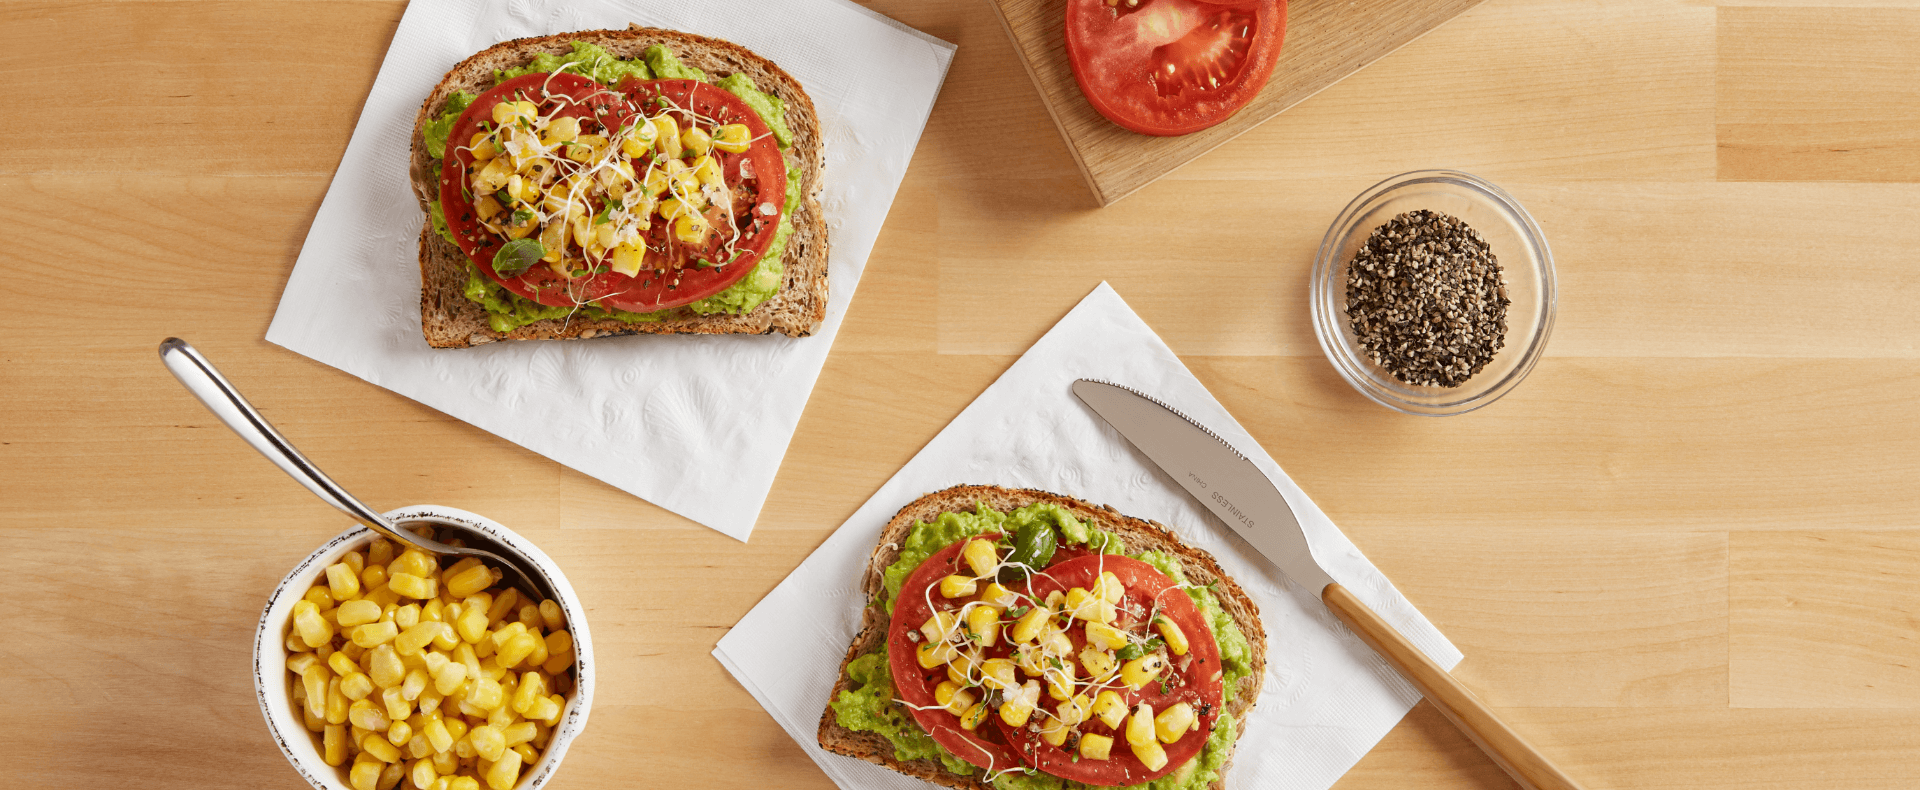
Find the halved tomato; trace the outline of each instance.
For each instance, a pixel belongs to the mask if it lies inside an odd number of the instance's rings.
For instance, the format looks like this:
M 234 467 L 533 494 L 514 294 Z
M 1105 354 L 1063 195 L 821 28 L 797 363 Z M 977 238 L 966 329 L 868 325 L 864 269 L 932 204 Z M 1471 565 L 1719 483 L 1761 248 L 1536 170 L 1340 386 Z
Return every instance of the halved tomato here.
M 1286 19 L 1286 0 L 1068 0 L 1066 14 L 1066 49 L 1077 84 L 1094 108 L 1113 122 L 1132 131 L 1155 136 L 1182 135 L 1202 130 L 1224 121 L 1259 94 L 1271 74 L 1283 41 Z
M 564 72 L 528 74 L 505 81 L 475 99 L 453 126 L 439 190 L 448 225 L 460 247 L 486 276 L 522 297 L 550 306 L 599 305 L 637 312 L 649 312 L 681 306 L 722 291 L 752 270 L 773 240 L 788 181 L 784 163 L 766 125 L 752 109 L 724 89 L 691 80 L 626 81 L 615 91 L 584 77 Z M 468 184 L 475 157 L 464 143 L 492 119 L 494 106 L 502 101 L 532 101 L 543 118 L 577 118 L 581 134 L 611 135 L 646 117 L 669 112 L 683 132 L 697 121 L 704 127 L 737 123 L 748 127 L 752 140 L 745 152 L 712 151 L 732 201 L 725 207 L 711 206 L 704 216 L 716 230 L 703 244 L 688 244 L 675 239 L 668 221 L 652 215 L 642 236 L 646 243 L 645 265 L 634 277 L 607 270 L 604 258 L 584 261 L 576 277 L 541 264 L 509 277 L 495 270 L 494 257 L 507 240 L 483 227 Z M 636 176 L 646 173 L 647 161 L 633 160 Z M 607 207 L 598 202 L 589 206 L 596 214 Z
M 1104 735 L 1115 739 L 1108 760 L 1080 759 L 1075 752 L 1046 743 L 1038 733 L 1038 717 L 1026 727 L 1001 726 L 1006 739 L 1024 763 L 1051 775 L 1092 785 L 1123 786 L 1146 782 L 1177 771 L 1201 752 L 1219 715 L 1223 689 L 1219 648 L 1192 598 L 1172 580 L 1149 564 L 1123 556 L 1093 554 L 1053 564 L 1035 579 L 1034 591 L 1041 599 L 1054 590 L 1091 589 L 1103 571 L 1113 573 L 1125 588 L 1116 625 L 1138 631 L 1147 628 L 1155 613 L 1176 623 L 1189 642 L 1186 656 L 1172 656 L 1163 683 L 1151 683 L 1139 689 L 1114 688 L 1130 712 L 1145 702 L 1157 713 L 1184 701 L 1197 712 L 1197 726 L 1170 744 L 1162 744 L 1168 761 L 1157 771 L 1149 770 L 1127 745 L 1124 720 L 1119 731 L 1092 717 L 1078 726 L 1080 733 Z M 1076 656 L 1085 645 L 1085 628 L 1067 629 Z M 1084 677 L 1076 688 L 1086 691 Z
M 974 731 L 962 728 L 959 717 L 939 706 L 933 691 L 947 676 L 945 666 L 922 669 L 916 655 L 918 629 L 938 610 L 959 610 L 963 602 L 949 599 L 930 589 L 950 574 L 973 575 L 964 566 L 959 554 L 970 539 L 962 539 L 931 555 L 904 582 L 890 622 L 887 656 L 899 699 L 906 703 L 914 719 L 934 740 L 960 759 L 994 772 L 1002 772 L 1022 766 L 999 727 L 983 722 Z M 992 657 L 1004 656 L 1006 649 L 1003 644 L 991 652 Z M 1000 538 L 1000 532 L 976 536 L 990 541 Z M 999 716 L 990 713 L 989 718 L 998 722 Z

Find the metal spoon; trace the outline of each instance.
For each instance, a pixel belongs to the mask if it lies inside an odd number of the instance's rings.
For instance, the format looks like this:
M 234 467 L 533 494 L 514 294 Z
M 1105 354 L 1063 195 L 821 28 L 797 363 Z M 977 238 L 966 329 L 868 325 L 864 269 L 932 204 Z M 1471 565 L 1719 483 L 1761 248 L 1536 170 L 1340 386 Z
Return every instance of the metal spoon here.
M 557 600 L 557 595 L 545 583 L 544 574 L 530 574 L 498 553 L 471 547 L 457 547 L 424 538 L 402 529 L 346 492 L 304 457 L 192 346 L 179 338 L 168 338 L 159 345 L 159 356 L 173 375 L 225 424 L 269 460 L 324 501 L 386 538 L 434 556 L 475 557 L 502 571 L 505 583 L 545 600 Z M 485 536 L 472 532 L 473 537 L 487 541 Z

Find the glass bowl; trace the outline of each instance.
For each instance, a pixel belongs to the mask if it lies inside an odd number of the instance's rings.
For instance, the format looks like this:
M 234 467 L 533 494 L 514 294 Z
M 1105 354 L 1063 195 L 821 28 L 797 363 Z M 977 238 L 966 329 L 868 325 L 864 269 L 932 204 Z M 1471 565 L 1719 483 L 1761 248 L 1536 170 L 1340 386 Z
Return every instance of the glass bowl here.
M 1516 387 L 1536 364 L 1548 339 L 1555 314 L 1555 275 L 1549 247 L 1536 222 L 1512 196 L 1493 184 L 1471 174 L 1449 170 L 1423 170 L 1393 176 L 1360 193 L 1335 219 L 1318 250 L 1311 283 L 1311 314 L 1320 345 L 1338 373 L 1365 396 L 1385 406 L 1409 414 L 1435 416 L 1461 414 L 1488 405 Z M 1346 310 L 1347 267 L 1375 229 L 1399 214 L 1425 208 L 1461 219 L 1485 239 L 1503 271 L 1509 303 L 1504 345 L 1479 373 L 1455 388 L 1404 383 L 1368 357 L 1353 331 Z

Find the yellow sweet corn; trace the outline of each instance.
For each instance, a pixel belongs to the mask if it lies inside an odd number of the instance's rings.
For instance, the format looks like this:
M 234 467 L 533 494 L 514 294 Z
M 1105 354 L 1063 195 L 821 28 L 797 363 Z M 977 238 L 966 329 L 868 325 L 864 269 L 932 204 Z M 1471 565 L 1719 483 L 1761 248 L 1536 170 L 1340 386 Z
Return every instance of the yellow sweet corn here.
M 337 725 L 345 723 L 351 700 L 346 697 L 341 690 L 342 679 L 336 676 L 329 680 L 326 696 L 324 720 L 329 724 Z
M 716 128 L 712 136 L 712 144 L 714 148 L 731 153 L 743 153 L 750 147 L 751 133 L 748 127 L 742 124 L 727 124 Z
M 330 670 L 322 664 L 316 662 L 301 673 L 305 696 L 306 708 L 310 715 L 317 719 L 323 719 L 325 714 L 326 695 L 332 675 Z
M 712 230 L 711 224 L 698 214 L 686 213 L 674 221 L 674 231 L 676 239 L 684 243 L 697 246 L 705 243 Z
M 511 700 L 511 707 L 515 712 L 525 715 L 535 700 L 544 698 L 546 685 L 543 677 L 536 671 L 528 671 L 522 675 Z
M 651 121 L 656 133 L 654 148 L 672 160 L 676 160 L 680 158 L 683 152 L 680 132 L 678 126 L 669 115 L 664 113 L 654 117 Z
M 384 538 L 377 538 L 368 546 L 365 563 L 369 566 L 383 566 L 391 562 L 394 556 L 394 545 Z
M 483 759 L 498 760 L 507 747 L 502 729 L 489 724 L 472 728 L 465 737 L 471 744 L 474 752 Z
M 1111 652 L 1103 650 L 1091 643 L 1083 647 L 1079 655 L 1080 663 L 1087 671 L 1089 677 L 1097 679 L 1108 676 L 1115 668 L 1116 660 Z
M 398 593 L 409 598 L 422 599 L 434 598 L 437 593 L 437 583 L 435 579 L 422 577 L 417 575 L 406 573 L 390 573 L 388 580 L 388 587 Z
M 1017 620 L 1009 635 L 1015 643 L 1024 643 L 1031 642 L 1038 637 L 1044 624 L 1052 611 L 1044 606 L 1035 606 Z
M 501 667 L 511 668 L 516 666 L 530 655 L 541 642 L 541 638 L 535 634 L 524 631 L 514 636 L 498 649 L 496 653 L 496 660 Z
M 523 119 L 530 124 L 536 116 L 537 110 L 530 102 L 507 102 L 503 101 L 495 105 L 492 109 L 491 114 L 493 122 L 498 125 L 513 125 Z
M 1118 730 L 1128 713 L 1127 707 L 1121 697 L 1115 692 L 1111 690 L 1101 691 L 1094 701 L 1091 710 L 1092 714 L 1112 729 Z
M 357 570 L 343 562 L 328 566 L 325 572 L 332 597 L 336 600 L 342 601 L 351 600 L 359 595 L 361 588 Z
M 1139 688 L 1153 682 L 1165 668 L 1166 662 L 1164 658 L 1156 653 L 1127 661 L 1121 668 L 1121 681 L 1132 688 Z
M 389 621 L 379 621 L 358 626 L 353 629 L 351 639 L 354 644 L 364 648 L 374 648 L 385 644 L 393 640 L 399 634 L 397 625 Z
M 402 656 L 411 656 L 419 654 L 441 634 L 442 624 L 433 622 L 416 622 L 393 641 L 393 649 Z
M 298 610 L 294 618 L 294 626 L 301 639 L 312 649 L 330 643 L 335 633 L 335 628 L 313 608 L 310 602 L 300 601 L 308 607 L 305 611 Z
M 406 675 L 400 687 L 403 698 L 411 702 L 419 699 L 421 695 L 425 690 L 428 684 L 428 675 L 424 669 L 412 669 Z
M 314 653 L 302 653 L 290 657 L 287 662 L 288 669 L 296 675 L 302 674 L 307 667 L 322 662 Z
M 1038 703 L 1041 689 L 1038 681 L 1030 679 L 1007 695 L 1006 701 L 1002 703 L 998 711 L 1002 721 L 1012 727 L 1024 727 Z
M 377 783 L 384 766 L 369 755 L 365 760 L 356 761 L 350 772 L 350 785 L 356 790 L 377 790 Z
M 432 719 L 424 726 L 422 734 L 435 753 L 444 753 L 450 750 L 455 739 L 447 728 L 443 720 L 439 719 Z
M 973 693 L 950 680 L 941 683 L 936 688 L 934 694 L 936 703 L 942 706 L 949 712 L 957 716 L 963 715 L 974 703 L 975 699 Z
M 998 610 L 987 606 L 976 606 L 968 610 L 966 617 L 967 627 L 971 634 L 974 642 L 981 647 L 993 647 L 998 640 L 1000 627 Z
M 1003 612 L 1019 601 L 1018 594 L 997 582 L 991 582 L 981 592 L 980 601 L 985 604 Z
M 937 643 L 947 641 L 949 637 L 953 636 L 959 620 L 954 613 L 949 611 L 935 611 L 923 624 L 919 630 L 927 643 Z
M 435 790 L 479 790 L 480 786 L 478 780 L 472 777 L 464 776 L 460 776 L 452 779 L 446 788 L 435 788 Z
M 387 572 L 390 580 L 395 574 L 404 574 L 420 577 L 426 577 L 434 572 L 435 562 L 431 557 L 415 549 L 408 549 L 388 565 Z
M 412 725 L 407 721 L 394 721 L 387 732 L 386 736 L 388 742 L 398 748 L 406 745 L 413 735 Z
M 975 731 L 993 710 L 984 700 L 973 705 L 960 715 L 960 721 L 962 728 L 968 731 Z
M 1090 592 L 1111 604 L 1119 604 L 1125 593 L 1124 586 L 1116 575 L 1110 571 L 1103 571 L 1095 582 L 1094 586 Z
M 495 580 L 492 571 L 483 565 L 477 564 L 460 570 L 446 580 L 446 589 L 456 597 L 465 598 L 492 585 Z
M 681 134 L 681 141 L 686 150 L 698 156 L 705 156 L 711 151 L 713 141 L 711 136 L 697 126 L 693 126 Z
M 1104 623 L 1112 623 L 1116 614 L 1114 605 L 1082 588 L 1076 588 L 1069 590 L 1066 596 L 1066 610 L 1072 617 L 1085 621 Z
M 383 644 L 374 648 L 370 656 L 369 675 L 375 686 L 384 689 L 395 687 L 402 683 L 405 677 L 406 667 L 390 644 Z
M 725 185 L 725 180 L 718 161 L 709 156 L 701 156 L 691 165 L 690 170 L 698 184 L 723 189 Z
M 323 760 L 327 765 L 336 767 L 343 764 L 346 757 L 345 726 L 338 724 L 330 724 L 323 729 L 322 748 Z
M 403 633 L 420 622 L 422 609 L 418 604 L 407 604 L 396 608 L 393 614 L 393 620 L 396 625 Z
M 973 595 L 979 590 L 975 579 L 957 575 L 949 575 L 941 580 L 939 587 L 940 594 L 947 598 L 959 598 Z
M 1189 648 L 1189 641 L 1180 626 L 1165 616 L 1155 617 L 1154 624 L 1161 635 L 1169 650 L 1174 656 L 1182 656 L 1186 654 Z
M 556 724 L 560 715 L 564 709 L 563 698 L 556 694 L 536 699 L 530 706 L 526 714 L 529 719 L 543 722 L 550 726 Z
M 389 721 L 402 720 L 413 714 L 411 701 L 406 699 L 402 689 L 398 687 L 381 689 L 380 698 Z
M 339 626 L 343 628 L 350 628 L 378 621 L 382 613 L 381 606 L 369 600 L 351 600 L 339 605 L 337 616 Z
M 1127 645 L 1129 641 L 1126 633 L 1115 627 L 1104 623 L 1094 622 L 1087 622 L 1085 628 L 1086 641 L 1090 645 L 1096 645 L 1105 650 L 1117 650 Z
M 1069 727 L 1077 725 L 1087 720 L 1091 713 L 1094 702 L 1084 693 L 1075 695 L 1070 699 L 1062 701 L 1056 708 L 1057 719 Z
M 391 602 L 393 595 L 390 590 L 386 590 L 386 570 L 384 566 L 371 565 L 359 572 L 363 591 L 383 591 L 382 596 L 376 597 L 373 592 L 365 592 L 362 597 L 373 600 L 382 605 Z
M 990 689 L 999 690 L 1011 690 L 1017 687 L 1016 666 L 1011 660 L 1003 658 L 991 658 L 981 662 L 980 668 L 983 685 Z
M 409 769 L 408 778 L 416 788 L 433 788 L 438 774 L 431 760 L 425 759 L 417 759 Z
M 1154 721 L 1156 737 L 1163 743 L 1171 744 L 1179 740 L 1185 733 L 1198 727 L 1198 719 L 1190 703 L 1180 702 L 1167 708 L 1156 716 Z
M 976 538 L 971 540 L 966 544 L 961 553 L 965 561 L 976 577 L 987 577 L 999 563 L 998 553 L 992 542 L 982 539 Z
M 519 752 L 509 750 L 503 753 L 502 757 L 494 762 L 487 770 L 485 776 L 488 786 L 493 790 L 511 790 L 517 782 L 523 758 Z
M 1085 734 L 1080 741 L 1079 752 L 1081 759 L 1100 760 L 1108 760 L 1113 742 L 1112 737 L 1096 734 Z
M 545 628 L 550 632 L 557 632 L 566 627 L 566 620 L 563 611 L 556 601 L 546 600 L 540 602 L 538 608 Z
M 1073 695 L 1074 681 L 1070 672 L 1063 667 L 1051 668 L 1044 675 L 1049 696 L 1056 700 L 1066 700 Z
M 541 137 L 542 145 L 549 147 L 565 142 L 574 141 L 579 137 L 580 127 L 577 118 L 563 116 L 554 118 L 549 121 Z
M 341 689 L 342 695 L 352 702 L 364 699 L 370 695 L 375 687 L 368 675 L 357 671 L 344 675 L 341 681 Z
M 1055 747 L 1062 747 L 1071 728 L 1063 723 L 1056 719 L 1047 719 L 1039 724 L 1039 733 L 1043 741 Z
M 444 696 L 453 695 L 466 681 L 468 670 L 468 666 L 460 662 L 450 661 L 433 674 L 434 685 L 435 691 Z
M 1154 711 L 1151 705 L 1143 702 L 1138 705 L 1127 721 L 1125 733 L 1127 741 L 1130 745 L 1137 746 L 1156 742 Z
M 370 731 L 384 731 L 391 726 L 391 721 L 386 715 L 384 711 L 370 699 L 364 699 L 353 702 L 349 709 L 348 721 L 355 727 Z
M 537 604 L 528 601 L 518 609 L 518 622 L 525 626 L 531 631 L 537 632 L 543 623 Z
M 388 742 L 383 736 L 376 734 L 365 736 L 361 743 L 361 749 L 363 753 L 383 763 L 395 763 L 400 757 L 400 753 L 397 747 Z

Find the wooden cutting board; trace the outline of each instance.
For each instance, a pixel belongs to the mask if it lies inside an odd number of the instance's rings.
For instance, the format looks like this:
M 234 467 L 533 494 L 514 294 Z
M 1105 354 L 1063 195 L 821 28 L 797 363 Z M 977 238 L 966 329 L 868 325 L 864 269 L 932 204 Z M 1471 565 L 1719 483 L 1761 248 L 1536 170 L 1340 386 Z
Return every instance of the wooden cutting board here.
M 1252 128 L 1479 4 L 1482 0 L 1299 0 L 1289 3 L 1284 45 L 1268 84 L 1250 104 L 1225 122 L 1201 132 L 1178 137 L 1154 137 L 1133 133 L 1112 124 L 1091 107 L 1077 87 L 1064 49 L 1065 0 L 990 0 L 1100 206 L 1112 204 L 1184 164 Z

